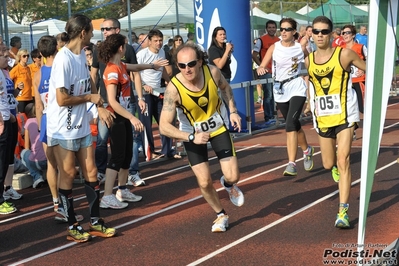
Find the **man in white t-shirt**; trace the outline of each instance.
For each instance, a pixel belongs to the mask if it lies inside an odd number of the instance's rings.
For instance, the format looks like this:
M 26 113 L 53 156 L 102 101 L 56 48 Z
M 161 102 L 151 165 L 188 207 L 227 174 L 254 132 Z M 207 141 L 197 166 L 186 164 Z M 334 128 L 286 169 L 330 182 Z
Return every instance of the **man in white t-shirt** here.
M 159 119 L 163 104 L 163 96 L 165 89 L 165 85 L 161 86 L 161 79 L 163 78 L 167 84 L 170 80 L 170 79 L 164 66 L 157 70 L 153 69 L 147 69 L 140 72 L 140 76 L 142 81 L 143 95 L 147 106 L 144 114 L 140 113 L 139 114 L 140 119 L 145 127 L 143 138 L 143 143 L 147 161 L 157 158 L 162 157 L 176 158 L 177 159 L 181 158 L 172 148 L 172 140 L 169 138 L 161 135 L 162 147 L 161 154 L 155 155 L 154 139 L 152 129 L 152 118 L 154 118 L 159 125 Z M 148 35 L 148 47 L 141 50 L 137 53 L 137 58 L 138 64 L 150 64 L 156 60 L 161 58 L 165 58 L 165 53 L 162 48 L 163 40 L 163 35 L 161 31 L 157 30 L 151 30 Z

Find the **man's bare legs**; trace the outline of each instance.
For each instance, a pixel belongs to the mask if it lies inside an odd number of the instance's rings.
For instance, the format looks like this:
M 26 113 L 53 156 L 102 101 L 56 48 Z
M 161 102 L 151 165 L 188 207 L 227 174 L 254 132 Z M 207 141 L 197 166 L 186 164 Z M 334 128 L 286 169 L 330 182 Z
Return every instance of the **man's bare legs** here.
M 205 162 L 192 166 L 192 169 L 197 179 L 198 184 L 202 194 L 204 198 L 215 212 L 218 213 L 223 210 L 223 208 L 220 202 L 219 196 L 216 190 L 213 185 L 213 181 L 212 181 L 208 162 Z

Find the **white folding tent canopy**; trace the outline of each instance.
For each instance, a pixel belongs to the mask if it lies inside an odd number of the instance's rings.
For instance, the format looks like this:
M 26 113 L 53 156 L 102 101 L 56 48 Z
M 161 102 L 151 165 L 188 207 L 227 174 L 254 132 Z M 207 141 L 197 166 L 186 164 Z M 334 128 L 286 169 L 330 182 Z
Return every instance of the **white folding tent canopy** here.
M 12 21 L 13 20 L 8 20 L 7 23 L 8 28 L 8 32 L 9 34 L 14 33 L 29 32 L 30 30 L 30 26 L 28 25 L 24 25 L 18 24 Z M 40 30 L 47 30 L 47 26 L 43 25 L 32 25 L 32 29 L 33 31 Z
M 310 12 L 314 10 L 314 9 L 309 6 L 310 5 L 306 5 L 297 11 L 295 12 L 302 15 L 306 15 Z
M 252 15 L 255 17 L 262 18 L 266 20 L 272 20 L 276 22 L 278 24 L 281 19 L 282 19 L 281 15 L 276 14 L 272 13 L 266 13 L 257 7 L 254 7 L 252 10 Z M 308 22 L 304 20 L 296 19 L 295 19 L 299 26 L 300 25 L 308 25 Z M 286 17 L 284 14 L 283 17 Z
M 276 14 L 272 13 L 268 13 L 267 15 L 266 13 L 266 18 L 268 18 L 277 22 L 277 25 L 282 18 L 281 15 Z M 295 20 L 298 24 L 299 25 L 308 25 L 308 21 L 299 19 L 295 19 Z M 286 17 L 288 17 L 283 15 L 284 19 Z
M 34 25 L 39 26 L 46 26 L 48 29 L 48 34 L 51 35 L 56 36 L 57 34 L 65 31 L 65 28 L 66 22 L 61 20 L 53 19 L 47 19 L 49 20 L 45 20 Z
M 6 36 L 2 36 L 4 37 L 8 36 L 8 40 L 6 40 L 7 44 L 9 44 L 12 37 L 17 36 L 21 38 L 22 47 L 20 48 L 25 49 L 29 51 L 34 47 L 36 46 L 35 42 L 40 37 L 42 33 L 47 31 L 47 26 L 43 25 L 26 25 L 18 24 L 9 19 L 7 21 L 7 27 L 3 24 L 4 29 L 5 28 L 6 32 Z
M 46 26 L 46 30 L 48 27 L 48 34 L 50 35 L 55 36 L 60 33 L 65 31 L 66 22 L 61 20 L 54 19 L 50 19 L 34 24 L 37 26 Z M 92 42 L 94 42 L 98 40 L 102 40 L 102 35 L 101 31 L 97 30 L 93 30 L 93 35 Z
M 152 0 L 151 2 L 141 9 L 131 14 L 130 13 L 131 25 L 131 29 L 138 31 L 147 31 L 152 29 L 156 25 L 157 30 L 162 28 L 169 29 L 175 28 L 177 27 L 176 23 L 177 19 L 176 12 L 175 0 Z M 194 6 L 193 1 L 179 0 L 178 3 L 178 12 L 179 28 L 185 28 L 185 24 L 190 23 L 194 23 Z M 128 16 L 119 19 L 121 25 L 121 30 L 125 31 L 129 30 L 128 20 Z

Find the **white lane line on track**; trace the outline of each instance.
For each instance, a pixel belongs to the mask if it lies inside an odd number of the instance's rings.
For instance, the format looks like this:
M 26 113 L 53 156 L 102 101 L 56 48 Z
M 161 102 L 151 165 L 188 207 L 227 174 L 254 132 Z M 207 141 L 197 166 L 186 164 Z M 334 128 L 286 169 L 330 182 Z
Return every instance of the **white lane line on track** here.
M 331 193 L 320 199 L 274 222 L 265 227 L 258 230 L 228 245 L 223 248 L 216 251 L 194 262 L 192 262 L 196 264 L 188 264 L 191 265 L 196 265 L 211 258 L 216 255 L 266 230 L 284 221 L 309 208 L 329 198 L 338 193 L 338 189 L 337 191 Z M 202 198 L 202 195 L 195 197 L 190 199 L 170 206 L 166 208 L 138 218 L 123 224 L 114 227 L 117 229 L 133 224 L 146 219 L 163 213 L 175 208 L 182 206 L 198 199 Z M 51 249 L 46 251 L 24 259 L 8 265 L 12 266 L 15 265 L 19 265 L 68 248 L 79 243 L 72 242 L 53 249 Z M 282 168 L 288 164 L 285 164 L 280 166 L 273 168 L 240 181 L 239 183 L 242 183 L 265 174 L 272 172 L 278 169 Z M 392 165 L 397 163 L 395 159 L 395 161 L 386 166 L 379 169 L 374 173 L 376 173 Z M 259 144 L 253 146 L 242 149 L 237 152 L 252 148 L 253 147 L 259 146 Z M 353 182 L 352 181 L 352 186 L 361 181 L 359 179 Z M 216 190 L 218 191 L 225 190 L 222 187 Z M 217 157 L 213 157 L 208 160 L 213 160 Z M 314 154 L 315 156 L 321 152 L 318 152 Z M 299 161 L 303 160 L 303 158 L 296 160 Z M 182 170 L 182 167 L 178 168 Z
M 0 221 L 0 224 L 8 222 L 14 220 L 22 218 L 38 213 L 42 212 L 46 210 L 51 209 L 53 208 L 52 204 L 51 206 L 45 207 L 26 213 L 13 217 Z M 186 165 L 179 167 L 157 174 L 151 176 L 146 178 L 143 178 L 143 180 L 148 180 L 161 176 L 181 170 L 190 167 L 189 165 Z M 235 152 L 239 152 L 243 151 L 260 146 L 260 144 L 256 144 L 256 145 L 249 146 L 238 150 Z M 86 196 L 80 196 L 82 197 L 74 198 L 74 202 L 77 201 L 81 200 L 86 198 Z M 217 157 L 215 156 L 210 158 L 209 157 L 209 161 L 217 159 Z M 105 191 L 100 191 L 101 194 Z M 114 189 L 118 188 L 117 187 L 117 186 L 113 188 Z
M 202 195 L 195 197 L 190 199 L 170 206 L 153 213 L 143 216 L 131 221 L 114 227 L 115 229 L 121 228 L 157 215 L 189 203 L 196 200 L 202 198 Z M 19 265 L 42 257 L 62 250 L 70 247 L 80 243 L 74 242 L 69 243 L 56 248 L 52 249 L 46 251 L 27 258 L 14 263 L 8 265 Z M 170 173 L 175 171 L 189 167 L 189 165 L 188 165 L 170 170 L 161 174 L 155 175 L 158 176 L 164 174 Z M 260 146 L 260 144 L 256 144 L 236 151 L 239 152 Z M 42 209 L 31 212 L 31 214 L 40 212 L 54 207 L 50 206 Z M 217 156 L 209 158 L 209 162 L 211 160 L 217 159 Z M 19 218 L 30 215 L 29 213 L 19 216 Z M 220 188 L 216 190 L 219 191 L 224 190 L 224 188 Z M 85 196 L 78 198 L 81 199 L 85 198 Z M 151 177 L 146 178 L 150 179 L 156 176 Z M 6 219 L 11 221 L 12 219 Z
M 206 261 L 219 254 L 245 241 L 271 228 L 285 221 L 306 210 L 332 197 L 337 194 L 338 194 L 339 190 L 337 190 L 317 200 L 283 217 L 269 224 L 264 227 L 257 230 L 233 242 L 209 254 L 187 265 L 188 266 L 194 266 Z M 377 173 L 397 163 L 396 160 L 382 167 L 374 172 Z M 362 180 L 360 178 L 350 184 L 353 186 L 358 183 Z
M 399 124 L 399 122 L 397 122 L 395 123 L 384 127 L 384 129 L 387 129 L 395 126 Z

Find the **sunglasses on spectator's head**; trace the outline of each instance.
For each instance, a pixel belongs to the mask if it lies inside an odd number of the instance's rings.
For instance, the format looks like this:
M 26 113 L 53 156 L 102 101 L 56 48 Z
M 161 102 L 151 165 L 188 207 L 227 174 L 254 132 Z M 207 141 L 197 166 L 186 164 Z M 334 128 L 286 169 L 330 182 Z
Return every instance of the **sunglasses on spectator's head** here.
M 100 28 L 101 32 L 113 30 L 117 29 L 117 27 L 104 27 Z
M 320 33 L 323 35 L 327 35 L 331 33 L 331 30 L 329 29 L 320 29 L 322 30 L 316 29 L 312 29 L 312 33 L 316 35 L 318 35 Z
M 26 55 L 22 55 L 23 58 L 29 58 L 29 55 L 25 54 Z
M 39 59 L 41 59 L 43 57 L 39 55 L 39 56 L 36 57 Z
M 280 32 L 286 31 L 287 32 L 295 31 L 294 30 L 294 28 L 290 27 L 286 28 L 280 28 Z
M 190 68 L 194 67 L 195 66 L 196 66 L 198 60 L 197 59 L 192 61 L 191 61 L 187 63 L 177 63 L 177 64 L 179 68 L 184 69 L 188 66 Z

